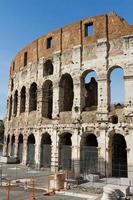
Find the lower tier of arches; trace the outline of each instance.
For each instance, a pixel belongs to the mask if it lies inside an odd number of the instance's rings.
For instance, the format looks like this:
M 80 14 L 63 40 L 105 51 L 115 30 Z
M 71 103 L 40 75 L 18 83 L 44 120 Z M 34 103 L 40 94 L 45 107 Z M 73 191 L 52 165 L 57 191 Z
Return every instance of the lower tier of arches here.
M 133 138 L 132 134 L 125 133 L 120 129 L 115 128 L 107 130 L 106 128 L 102 130 L 96 131 L 93 129 L 90 130 L 84 129 L 79 130 L 79 128 L 75 128 L 65 129 L 61 130 L 51 129 L 45 131 L 35 130 L 29 131 L 27 135 L 22 132 L 16 131 L 12 134 L 11 133 L 5 134 L 3 154 L 4 156 L 8 156 L 17 157 L 22 164 L 34 167 L 51 168 L 51 172 L 52 171 L 56 172 L 60 170 L 64 170 L 73 171 L 76 176 L 86 173 L 96 174 L 100 174 L 101 176 L 120 177 L 128 177 L 133 175 L 132 169 L 133 167 L 133 158 L 132 160 L 133 148 L 131 142 Z

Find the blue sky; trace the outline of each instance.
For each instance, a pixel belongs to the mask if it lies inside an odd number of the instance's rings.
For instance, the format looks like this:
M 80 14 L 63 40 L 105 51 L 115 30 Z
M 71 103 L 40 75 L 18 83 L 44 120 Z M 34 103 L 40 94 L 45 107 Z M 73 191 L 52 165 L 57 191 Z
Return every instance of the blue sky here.
M 133 12 L 132 10 L 133 0 L 51 0 L 47 1 L 43 0 L 0 0 L 0 120 L 5 116 L 6 108 L 7 89 L 8 85 L 9 73 L 9 68 L 11 61 L 17 52 L 31 42 L 37 38 L 53 30 L 66 25 L 80 20 L 87 17 L 112 12 L 116 12 L 127 20 L 129 24 L 133 24 Z

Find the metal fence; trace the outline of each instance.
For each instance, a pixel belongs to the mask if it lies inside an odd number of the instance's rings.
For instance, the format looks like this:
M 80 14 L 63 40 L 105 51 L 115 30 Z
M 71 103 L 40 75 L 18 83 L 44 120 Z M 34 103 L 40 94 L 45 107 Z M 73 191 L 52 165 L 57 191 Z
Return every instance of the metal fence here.
M 62 162 L 65 163 L 69 162 L 67 164 L 70 168 L 70 162 L 72 167 L 67 170 L 62 168 L 61 172 L 66 174 L 65 175 L 65 179 L 66 183 L 71 187 L 68 188 L 73 189 L 79 189 L 79 190 L 83 188 L 88 191 L 92 188 L 97 191 L 97 190 L 101 192 L 103 187 L 108 184 L 127 186 L 129 186 L 133 188 L 133 166 L 128 166 L 128 170 L 125 166 L 117 165 L 112 169 L 117 171 L 115 172 L 116 176 L 112 177 L 108 177 L 110 176 L 104 174 L 105 172 L 105 162 L 103 161 L 102 160 L 94 163 L 90 161 L 88 166 L 87 167 L 88 161 L 89 160 L 83 160 L 78 161 L 72 160 L 66 160 Z M 0 164 L 0 188 L 8 188 L 10 183 L 11 186 L 12 184 L 12 189 L 16 190 L 16 191 L 20 190 L 29 192 L 30 187 L 33 193 L 33 187 L 36 188 L 36 192 L 41 191 L 41 194 L 42 193 L 49 188 L 49 178 L 52 174 L 49 168 L 36 169 L 34 168 L 23 166 L 19 164 Z M 77 177 L 77 172 L 78 174 L 80 167 L 85 163 L 87 164 L 80 171 L 80 176 Z M 3 189 L 3 193 L 5 194 L 7 193 L 7 189 Z M 92 166 L 89 166 L 91 162 Z M 129 179 L 126 177 L 129 175 Z M 22 197 L 20 200 L 23 199 Z M 97 163 L 97 168 L 96 166 Z

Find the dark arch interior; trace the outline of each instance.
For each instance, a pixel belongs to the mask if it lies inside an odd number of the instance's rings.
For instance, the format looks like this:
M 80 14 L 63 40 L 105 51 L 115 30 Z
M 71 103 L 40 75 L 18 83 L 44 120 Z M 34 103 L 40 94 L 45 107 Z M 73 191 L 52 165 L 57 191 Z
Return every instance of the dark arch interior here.
M 23 86 L 21 90 L 21 94 L 20 107 L 20 113 L 26 112 L 25 111 L 26 97 L 26 88 Z
M 17 110 L 18 102 L 18 91 L 16 89 L 14 96 L 14 116 L 18 115 L 17 114 Z
M 69 133 L 64 133 L 64 134 L 60 136 L 60 144 L 63 145 L 72 145 L 71 138 L 72 135 Z
M 118 134 L 114 134 L 112 138 L 112 176 L 117 177 L 127 177 L 127 153 L 126 148 L 127 148 L 125 139 L 123 135 Z
M 47 60 L 44 64 L 43 69 L 43 76 L 52 75 L 53 73 L 53 65 L 51 60 Z
M 37 108 L 37 84 L 36 83 L 32 83 L 31 87 L 30 88 L 30 93 L 29 106 L 29 111 L 35 111 Z
M 95 135 L 93 134 L 89 134 L 87 135 L 82 137 L 81 142 L 80 155 L 80 159 L 81 173 L 87 173 L 85 172 L 93 173 L 97 173 L 98 171 L 98 148 L 97 150 L 98 144 L 97 139 Z
M 23 158 L 23 135 L 21 134 L 19 134 L 18 143 L 18 157 L 20 164 L 22 162 Z
M 62 75 L 59 85 L 60 89 L 59 94 L 60 110 L 61 111 L 70 111 L 72 110 L 73 102 L 74 95 L 73 88 L 73 82 L 72 78 L 69 74 L 65 74 L 63 75 Z
M 21 133 L 19 136 L 19 143 L 23 143 L 23 135 Z
M 15 143 L 15 136 L 13 134 L 11 141 L 12 144 Z
M 11 156 L 14 156 L 15 146 L 15 137 L 16 136 L 12 135 L 11 140 Z
M 113 115 L 111 118 L 112 125 L 113 124 L 117 124 L 118 122 L 118 116 L 117 115 Z
M 9 120 L 11 120 L 12 112 L 12 96 L 10 97 L 9 108 Z
M 28 140 L 28 144 L 35 144 L 35 138 L 33 134 L 31 134 L 30 136 L 29 134 Z
M 42 116 L 47 118 L 52 119 L 53 102 L 53 86 L 52 81 L 48 80 L 43 84 L 42 93 L 43 93 L 42 98 Z
M 72 151 L 71 146 L 72 145 L 71 138 L 72 135 L 69 133 L 65 133 L 61 135 L 59 141 L 59 169 L 66 170 L 70 170 L 71 168 L 71 155 Z
M 35 162 L 35 138 L 33 134 L 31 134 L 30 136 L 29 134 L 28 141 L 27 158 L 27 164 L 30 166 L 34 166 Z
M 14 81 L 15 80 L 11 79 L 11 92 L 13 90 L 14 86 Z
M 9 144 L 10 140 L 10 136 L 8 134 L 7 140 L 7 144 Z
M 82 79 L 83 83 L 82 83 L 84 87 L 84 98 L 85 96 L 84 102 L 84 106 L 83 110 L 88 110 L 92 109 L 93 106 L 93 109 L 96 108 L 96 107 L 98 103 L 98 85 L 96 79 L 96 73 L 93 71 L 89 72 L 87 74 L 87 72 L 83 74 Z
M 43 167 L 47 167 L 48 169 L 51 165 L 51 144 L 52 144 L 51 140 L 51 136 L 47 133 L 46 133 L 42 135 L 41 146 L 41 166 Z
M 46 134 L 43 134 L 41 142 L 42 146 L 43 144 L 50 145 L 51 145 L 52 141 L 51 143 L 51 137 L 48 133 L 44 133 Z
M 88 134 L 87 136 L 83 137 L 81 141 L 81 145 L 88 146 L 93 146 L 98 147 L 98 144 L 96 136 L 93 134 Z

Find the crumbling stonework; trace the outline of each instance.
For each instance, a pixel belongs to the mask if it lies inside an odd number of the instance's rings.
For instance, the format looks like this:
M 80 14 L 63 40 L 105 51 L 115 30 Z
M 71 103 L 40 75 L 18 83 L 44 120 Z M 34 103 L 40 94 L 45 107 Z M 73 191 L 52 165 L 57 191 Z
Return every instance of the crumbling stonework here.
M 133 83 L 133 26 L 128 25 L 126 21 L 114 13 L 89 18 L 47 34 L 33 42 L 16 55 L 11 65 L 10 72 L 10 78 L 8 94 L 8 102 L 7 115 L 5 125 L 5 133 L 3 154 L 5 155 L 18 157 L 21 163 L 41 167 L 51 167 L 52 172 L 62 169 L 72 170 L 78 175 L 84 171 L 91 173 L 100 173 L 101 175 L 116 176 L 133 176 L 131 168 L 133 164 L 133 149 L 132 145 L 133 137 L 133 91 L 132 93 Z M 120 67 L 124 72 L 125 94 L 125 103 L 123 107 L 112 108 L 110 100 L 110 74 L 114 69 Z M 85 84 L 84 81 L 86 74 L 95 70 L 97 77 L 97 81 L 92 78 L 91 84 Z M 87 31 L 91 25 L 94 31 L 91 36 Z

